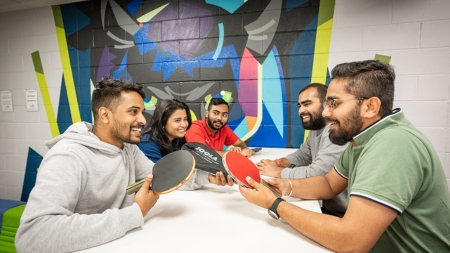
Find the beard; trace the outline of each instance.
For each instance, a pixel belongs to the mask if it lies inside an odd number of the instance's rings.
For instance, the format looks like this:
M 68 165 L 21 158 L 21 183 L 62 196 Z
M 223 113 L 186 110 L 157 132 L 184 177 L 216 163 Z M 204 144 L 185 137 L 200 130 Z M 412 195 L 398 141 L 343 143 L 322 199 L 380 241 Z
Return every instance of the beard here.
M 134 139 L 133 139 L 131 134 L 132 128 L 137 127 L 142 127 L 139 125 L 132 125 L 128 127 L 126 124 L 118 120 L 115 117 L 113 118 L 114 122 L 114 126 L 111 131 L 111 133 L 110 133 L 112 137 L 125 143 L 136 144 L 140 143 L 140 138 Z M 122 134 L 126 128 L 127 129 L 128 128 L 128 135 L 126 135 Z
M 363 124 L 362 120 L 360 116 L 360 106 L 357 106 L 349 115 L 342 120 L 342 122 L 336 119 L 328 118 L 327 116 L 326 120 L 334 122 L 339 128 L 329 129 L 329 137 L 331 142 L 337 145 L 344 145 L 351 140 L 355 134 L 361 130 Z
M 310 118 L 311 119 L 307 122 L 304 122 L 302 121 L 303 128 L 307 130 L 317 130 L 321 129 L 326 125 L 326 121 L 324 117 L 320 114 L 317 114 L 313 116 L 311 113 L 306 113 Z
M 207 123 L 209 127 L 215 130 L 219 130 L 225 126 L 227 122 L 223 122 L 219 120 L 213 121 L 209 119 L 209 116 L 207 119 Z M 218 122 L 222 123 L 223 124 L 219 127 L 215 127 L 214 124 L 215 123 Z

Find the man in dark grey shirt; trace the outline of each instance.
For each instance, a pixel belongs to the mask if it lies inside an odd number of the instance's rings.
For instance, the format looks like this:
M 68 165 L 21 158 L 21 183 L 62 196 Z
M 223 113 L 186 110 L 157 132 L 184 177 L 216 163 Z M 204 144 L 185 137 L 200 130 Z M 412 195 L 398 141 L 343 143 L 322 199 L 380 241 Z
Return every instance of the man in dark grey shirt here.
M 322 116 L 323 107 L 328 87 L 322 84 L 312 83 L 300 91 L 298 101 L 299 110 L 298 113 L 302 120 L 302 124 L 305 129 L 310 131 L 306 140 L 297 151 L 282 158 L 277 159 L 273 161 L 265 158 L 256 164 L 261 174 L 274 177 L 298 179 L 327 174 L 348 145 L 339 146 L 332 143 L 329 138 L 329 125 Z M 322 212 L 341 217 L 343 216 L 347 207 L 347 190 L 346 190 L 332 199 L 323 201 Z

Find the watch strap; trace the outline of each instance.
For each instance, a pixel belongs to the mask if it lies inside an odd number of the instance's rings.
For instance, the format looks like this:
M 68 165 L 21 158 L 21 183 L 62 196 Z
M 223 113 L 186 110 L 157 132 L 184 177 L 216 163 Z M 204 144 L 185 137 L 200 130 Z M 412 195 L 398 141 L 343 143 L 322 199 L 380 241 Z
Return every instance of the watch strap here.
M 277 209 L 279 205 L 282 201 L 286 201 L 282 198 L 278 197 L 273 203 L 271 207 L 269 209 L 272 213 L 276 215 L 277 217 L 276 219 L 280 218 L 279 217 L 279 213 L 278 215 Z

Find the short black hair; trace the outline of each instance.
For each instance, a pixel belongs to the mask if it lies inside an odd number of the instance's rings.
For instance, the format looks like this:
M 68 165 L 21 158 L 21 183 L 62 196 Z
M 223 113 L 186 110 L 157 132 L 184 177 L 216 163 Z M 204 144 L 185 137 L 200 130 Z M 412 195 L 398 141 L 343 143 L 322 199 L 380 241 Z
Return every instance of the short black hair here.
M 299 95 L 303 92 L 310 88 L 316 88 L 318 95 L 319 98 L 321 102 L 322 103 L 326 101 L 326 96 L 328 87 L 323 84 L 319 83 L 312 83 L 302 89 L 299 93 Z
M 226 104 L 229 110 L 229 104 L 224 99 L 220 98 L 212 98 L 209 103 L 208 107 L 208 111 L 210 110 L 213 105 L 217 105 Z
M 364 61 L 351 62 L 339 64 L 332 69 L 331 76 L 332 79 L 349 79 L 345 87 L 346 91 L 356 97 L 365 98 L 376 97 L 380 99 L 381 103 L 379 115 L 383 117 L 391 113 L 393 108 L 394 94 L 394 90 L 395 73 L 394 69 L 391 65 L 383 63 L 377 60 L 366 60 Z
M 138 93 L 144 100 L 145 94 L 143 91 L 143 85 L 130 81 L 116 80 L 110 77 L 104 77 L 95 85 L 95 89 L 92 94 L 91 105 L 92 113 L 93 111 L 94 121 L 98 116 L 98 110 L 102 107 L 106 107 L 114 113 L 118 105 L 121 100 L 121 92 L 124 91 L 128 92 L 133 91 Z

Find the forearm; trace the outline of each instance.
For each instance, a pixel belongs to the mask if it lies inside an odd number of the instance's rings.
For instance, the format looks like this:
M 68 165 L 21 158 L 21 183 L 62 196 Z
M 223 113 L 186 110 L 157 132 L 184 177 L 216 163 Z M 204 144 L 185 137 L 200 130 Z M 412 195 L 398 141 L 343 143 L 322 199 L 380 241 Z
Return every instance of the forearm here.
M 281 218 L 290 224 L 295 229 L 307 237 L 329 249 L 333 250 L 335 252 L 349 252 L 348 246 L 350 238 L 345 227 L 345 223 L 342 218 L 339 218 L 335 216 L 320 214 L 303 209 L 286 202 L 282 202 L 278 207 L 277 211 Z
M 247 146 L 245 142 L 241 142 L 237 145 L 236 146 L 241 148 L 242 149 L 247 148 Z
M 144 220 L 138 205 L 134 205 L 121 209 L 109 209 L 100 214 L 84 214 L 68 213 L 40 215 L 36 217 L 33 213 L 38 213 L 38 210 L 29 210 L 25 212 L 16 237 L 16 245 L 18 252 L 71 252 L 99 245 L 116 239 L 122 236 L 128 231 L 136 227 L 143 225 Z
M 308 178 L 300 179 L 291 179 L 292 187 L 292 194 L 291 196 L 304 199 L 322 199 L 320 200 L 330 199 L 339 193 L 334 193 L 327 180 L 324 176 L 316 176 Z
M 315 176 L 318 176 L 325 175 L 328 171 L 316 167 L 312 165 L 308 165 L 310 166 L 303 166 L 291 168 L 286 168 L 287 166 L 283 170 L 281 174 L 281 178 L 291 178 L 296 179 L 307 178 Z

